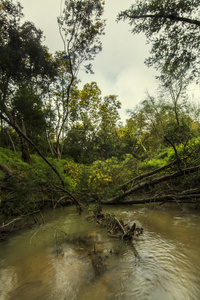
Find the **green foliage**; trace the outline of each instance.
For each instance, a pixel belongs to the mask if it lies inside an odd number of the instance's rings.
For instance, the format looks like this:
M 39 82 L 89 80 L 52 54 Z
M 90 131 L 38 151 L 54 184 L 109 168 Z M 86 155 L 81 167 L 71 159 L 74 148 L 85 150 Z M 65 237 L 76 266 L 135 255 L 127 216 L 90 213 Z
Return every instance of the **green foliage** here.
M 31 138 L 36 139 L 37 137 L 45 134 L 45 129 L 46 125 L 45 118 L 45 111 L 43 110 L 43 106 L 41 97 L 30 88 L 23 86 L 18 89 L 15 94 L 13 98 L 12 105 L 12 109 L 13 113 L 16 117 L 18 120 L 22 118 L 26 127 L 27 135 Z
M 82 171 L 82 169 L 80 165 L 76 164 L 72 161 L 68 161 L 68 162 L 65 161 L 63 166 L 64 170 L 64 173 L 71 178 L 73 187 L 74 190 L 76 188 L 78 183 L 80 174 Z
M 155 158 L 147 159 L 138 163 L 138 171 L 141 172 L 146 172 L 154 170 L 168 164 L 169 163 L 177 159 L 176 155 L 173 148 L 169 146 L 165 147 L 164 147 L 157 150 L 157 153 L 153 153 L 155 154 Z M 199 164 L 200 162 L 199 154 L 200 148 L 200 137 L 195 137 L 188 140 L 187 143 L 179 143 L 176 148 L 178 155 L 178 156 L 181 161 L 181 167 L 185 167 L 188 165 L 192 166 L 194 164 Z M 175 165 L 175 170 L 177 170 L 177 168 Z
M 12 80 L 12 89 L 14 83 L 23 83 L 28 82 L 34 78 L 34 82 L 37 77 L 37 84 L 43 84 L 45 81 L 45 76 L 53 76 L 55 70 L 53 67 L 50 55 L 47 50 L 42 44 L 42 32 L 35 27 L 33 23 L 29 22 L 21 23 L 22 14 L 21 7 L 17 4 L 13 4 L 12 1 L 3 1 L 3 8 L 0 12 L 1 21 L 0 28 L 0 48 L 1 52 L 0 63 L 0 74 L 2 81 L 2 85 L 11 84 Z
M 181 85 L 177 84 L 168 88 L 162 88 L 157 97 L 153 97 L 148 94 L 146 100 L 141 103 L 130 113 L 130 117 L 127 121 L 127 125 L 124 129 L 125 134 L 129 138 L 131 129 L 132 138 L 136 141 L 134 145 L 134 151 L 142 159 L 146 158 L 150 159 L 155 158 L 158 152 L 170 146 L 173 154 L 174 148 L 178 148 L 182 144 L 186 146 L 189 140 L 199 136 L 200 130 L 200 125 L 198 121 L 193 119 L 193 116 L 191 108 L 191 104 L 187 99 L 185 91 Z
M 39 157 L 35 155 L 31 156 L 32 162 L 31 166 L 20 159 L 18 154 L 6 149 L 0 148 L 0 161 L 2 162 L 13 171 L 13 175 L 9 175 L 0 170 L 0 186 L 2 190 L 1 198 L 0 213 L 6 216 L 19 215 L 24 215 L 39 209 L 48 204 L 53 204 L 60 196 L 54 186 L 59 184 L 58 178 L 54 174 L 49 166 Z M 51 163 L 57 168 L 64 179 L 65 187 L 68 191 L 73 191 L 73 184 L 72 179 L 68 176 L 64 175 L 63 166 L 60 162 L 54 161 Z
M 146 172 L 154 170 L 163 166 L 166 164 L 166 160 L 162 159 L 150 159 L 152 160 L 147 161 L 149 160 L 140 163 L 139 166 L 140 172 L 143 171 L 141 172 Z
M 0 161 L 6 165 L 10 167 L 11 170 L 14 169 L 17 171 L 19 171 L 23 168 L 26 168 L 27 166 L 28 165 L 21 160 L 21 156 L 19 152 L 15 152 L 6 148 L 1 148 L 0 146 Z
M 64 148 L 64 152 L 72 157 L 76 162 L 83 163 L 90 163 L 101 157 L 103 160 L 117 154 L 117 147 L 116 142 L 118 138 L 118 129 L 119 113 L 118 111 L 122 104 L 117 100 L 117 96 L 113 95 L 107 96 L 102 99 L 101 95 L 101 91 L 96 82 L 92 82 L 89 84 L 85 84 L 82 90 L 74 88 L 69 106 L 69 114 L 68 133 L 65 147 Z
M 66 57 L 70 62 L 71 73 L 75 75 L 83 62 L 84 62 L 93 60 L 96 55 L 101 49 L 101 44 L 100 37 L 104 32 L 105 22 L 101 20 L 104 9 L 104 1 L 99 0 L 97 1 L 86 0 L 82 1 L 67 0 L 61 16 L 58 18 L 58 22 L 60 33 L 64 43 L 66 55 Z M 91 71 L 91 64 L 85 66 L 87 72 Z
M 187 71 L 191 69 L 192 73 L 192 77 L 197 77 L 199 73 L 199 53 L 200 49 L 199 44 L 199 29 L 200 25 L 199 14 L 200 5 L 198 0 L 190 0 L 186 1 L 178 0 L 177 1 L 171 0 L 149 0 L 145 1 L 137 1 L 128 9 L 122 12 L 118 16 L 118 20 L 126 20 L 127 18 L 132 28 L 132 32 L 137 34 L 141 32 L 144 32 L 148 40 L 148 42 L 152 44 L 151 57 L 145 62 L 151 66 L 153 65 L 162 72 L 161 79 L 167 82 L 172 76 L 176 78 L 184 76 Z
M 38 138 L 42 136 L 43 140 L 45 135 L 45 112 L 43 109 L 43 98 L 50 81 L 52 81 L 56 73 L 56 67 L 46 47 L 42 45 L 42 32 L 35 27 L 33 23 L 27 21 L 23 23 L 22 18 L 22 9 L 20 3 L 14 4 L 12 0 L 2 1 L 2 8 L 0 11 L 0 86 L 0 115 L 1 119 L 14 128 L 18 134 L 28 135 L 37 142 Z M 21 136 L 21 148 L 24 161 L 30 162 L 29 148 L 27 143 Z
M 97 200 L 104 197 L 108 197 L 109 194 L 113 194 L 116 187 L 125 181 L 129 179 L 135 174 L 137 167 L 137 163 L 135 159 L 132 155 L 128 154 L 124 156 L 124 158 L 120 160 L 115 157 L 110 158 L 105 161 L 96 161 L 89 165 L 83 165 L 75 163 L 71 161 L 64 165 L 64 169 L 66 174 L 71 177 L 73 181 L 73 185 L 75 189 L 75 193 L 83 200 L 85 194 L 88 201 L 93 200 Z

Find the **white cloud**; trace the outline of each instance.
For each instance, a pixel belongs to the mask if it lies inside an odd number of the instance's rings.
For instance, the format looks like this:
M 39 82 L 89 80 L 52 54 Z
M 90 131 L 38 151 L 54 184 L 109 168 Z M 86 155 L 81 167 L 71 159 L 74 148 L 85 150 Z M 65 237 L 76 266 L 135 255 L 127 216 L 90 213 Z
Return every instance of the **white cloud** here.
M 148 51 L 149 47 L 146 45 L 146 41 L 144 35 L 132 35 L 130 26 L 125 22 L 116 23 L 116 17 L 119 12 L 127 8 L 132 4 L 133 0 L 106 0 L 105 13 L 105 17 L 107 20 L 106 35 L 102 37 L 103 51 L 97 55 L 93 63 L 94 75 L 85 74 L 82 70 L 79 75 L 82 82 L 81 86 L 87 82 L 96 81 L 101 90 L 103 96 L 114 94 L 118 95 L 118 99 L 122 102 L 121 116 L 124 121 L 125 117 L 125 110 L 128 108 L 134 108 L 135 105 L 144 99 L 146 90 L 154 90 L 156 85 L 154 78 L 155 76 L 155 70 L 147 68 L 144 64 L 144 60 L 148 55 Z M 34 22 L 36 26 L 42 29 L 46 38 L 45 43 L 49 48 L 51 52 L 62 51 L 64 47 L 58 30 L 57 21 L 60 11 L 61 0 L 20 0 L 24 8 L 24 12 L 27 19 Z

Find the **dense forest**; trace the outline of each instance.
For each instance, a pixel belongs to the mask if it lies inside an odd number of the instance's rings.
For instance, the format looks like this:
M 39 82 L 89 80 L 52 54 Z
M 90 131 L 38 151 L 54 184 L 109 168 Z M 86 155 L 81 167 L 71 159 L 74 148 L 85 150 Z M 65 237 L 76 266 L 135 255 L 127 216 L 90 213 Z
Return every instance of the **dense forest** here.
M 88 72 L 93 72 L 91 62 L 102 49 L 101 40 L 106 24 L 103 18 L 104 2 L 99 0 L 66 1 L 62 16 L 58 17 L 58 25 L 64 48 L 53 54 L 43 44 L 43 33 L 31 22 L 23 21 L 23 10 L 20 4 L 11 0 L 1 0 L 0 5 L 0 186 L 0 238 L 6 237 L 8 233 L 33 222 L 37 222 L 42 215 L 42 209 L 47 206 L 55 209 L 59 205 L 75 204 L 79 210 L 93 203 L 125 204 L 174 202 L 181 207 L 182 203 L 191 203 L 198 209 L 200 194 L 199 182 L 200 152 L 200 109 L 197 102 L 193 102 L 187 88 L 193 82 L 199 84 L 200 33 L 199 0 L 159 0 L 137 1 L 127 10 L 119 13 L 117 21 L 128 21 L 134 34 L 144 33 L 151 48 L 150 57 L 144 62 L 150 67 L 154 67 L 159 71 L 158 82 L 159 89 L 156 95 L 146 94 L 146 98 L 136 107 L 129 111 L 126 123 L 121 123 L 119 111 L 121 104 L 116 95 L 103 96 L 97 82 L 87 83 L 79 90 L 79 70 L 81 66 Z

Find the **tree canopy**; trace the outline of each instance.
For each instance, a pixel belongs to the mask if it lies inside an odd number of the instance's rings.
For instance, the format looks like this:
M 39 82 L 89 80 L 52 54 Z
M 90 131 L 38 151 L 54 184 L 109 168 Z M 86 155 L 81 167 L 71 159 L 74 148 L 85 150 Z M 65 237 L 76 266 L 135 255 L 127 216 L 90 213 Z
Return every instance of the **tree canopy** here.
M 102 48 L 100 37 L 104 32 L 105 22 L 102 17 L 104 10 L 104 1 L 100 0 L 90 1 L 92 0 L 83 0 L 79 1 L 69 0 L 65 1 L 65 5 L 61 15 L 58 18 L 58 23 L 60 32 L 64 45 L 64 50 L 65 54 L 64 58 L 68 60 L 70 64 L 71 75 L 76 76 L 79 69 L 81 65 L 85 62 L 89 62 L 85 67 L 87 72 L 92 72 L 91 67 L 90 61 L 93 60 L 96 55 Z
M 58 124 L 56 138 L 56 147 L 57 157 L 60 158 L 62 153 L 62 149 L 60 149 L 60 140 L 63 145 L 63 137 L 65 137 L 64 131 L 66 131 L 66 125 L 69 115 L 69 107 L 71 95 L 71 91 L 78 75 L 79 70 L 83 63 L 87 63 L 84 67 L 87 73 L 92 72 L 92 66 L 91 62 L 97 54 L 101 51 L 102 47 L 100 37 L 104 32 L 105 22 L 102 18 L 104 7 L 104 1 L 98 0 L 93 1 L 89 0 L 77 1 L 69 0 L 65 2 L 63 10 L 58 18 L 59 31 L 64 45 L 64 52 L 62 57 L 60 57 L 60 66 L 63 65 L 66 69 L 61 71 L 60 75 L 62 90 L 60 100 L 62 103 L 62 113 Z M 65 76 L 65 84 L 63 81 Z
M 147 66 L 152 66 L 161 71 L 161 79 L 166 81 L 171 77 L 177 78 L 184 75 L 187 71 L 191 70 L 190 77 L 193 78 L 199 78 L 200 54 L 200 18 L 199 20 L 200 6 L 198 0 L 148 0 L 146 1 L 137 1 L 128 9 L 119 13 L 118 20 L 128 20 L 132 28 L 132 33 L 136 34 L 142 32 L 146 35 L 148 42 L 152 44 L 151 55 L 146 61 Z

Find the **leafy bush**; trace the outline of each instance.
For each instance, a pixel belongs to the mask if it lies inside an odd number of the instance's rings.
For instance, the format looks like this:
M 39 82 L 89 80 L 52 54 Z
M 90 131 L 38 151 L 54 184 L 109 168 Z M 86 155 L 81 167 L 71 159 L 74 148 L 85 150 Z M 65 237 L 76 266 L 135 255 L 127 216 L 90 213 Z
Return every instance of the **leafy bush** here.
M 57 176 L 41 157 L 34 155 L 31 156 L 32 165 L 30 165 L 25 163 L 20 159 L 18 154 L 8 150 L 0 149 L 0 161 L 2 162 L 13 171 L 13 175 L 9 175 L 0 170 L 0 187 L 2 191 L 1 195 L 0 214 L 3 214 L 7 216 L 12 215 L 23 215 L 29 213 L 42 207 L 52 199 L 52 201 L 56 201 L 61 195 L 56 191 L 55 186 L 60 184 L 59 180 Z M 68 176 L 64 174 L 63 162 L 51 161 L 63 178 L 67 190 L 71 192 L 74 188 L 72 179 Z
M 72 161 L 68 162 L 64 164 L 64 170 L 65 174 L 71 177 L 76 194 L 83 200 L 85 194 L 88 201 L 98 199 L 103 197 L 107 197 L 115 192 L 116 187 L 122 183 L 130 178 L 136 171 L 136 161 L 131 154 L 127 154 L 120 160 L 115 157 L 110 158 L 104 161 L 99 160 L 94 162 L 90 165 L 77 164 Z

